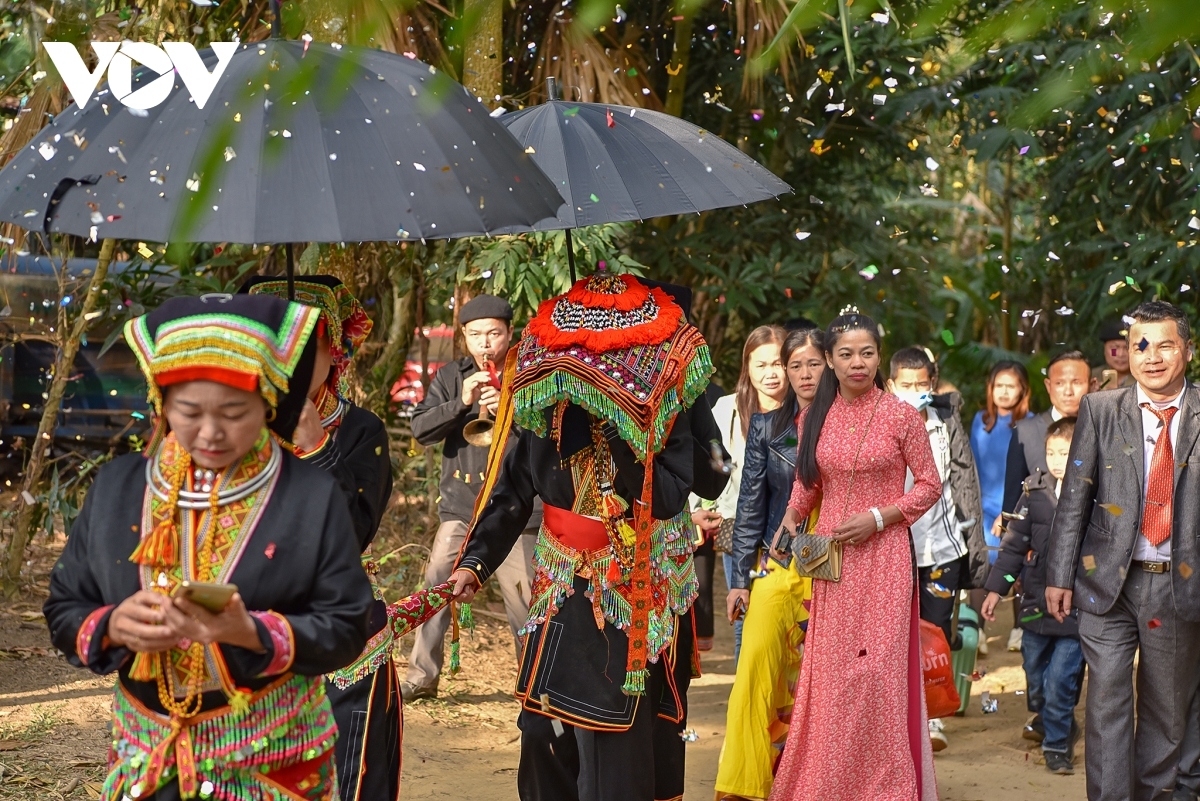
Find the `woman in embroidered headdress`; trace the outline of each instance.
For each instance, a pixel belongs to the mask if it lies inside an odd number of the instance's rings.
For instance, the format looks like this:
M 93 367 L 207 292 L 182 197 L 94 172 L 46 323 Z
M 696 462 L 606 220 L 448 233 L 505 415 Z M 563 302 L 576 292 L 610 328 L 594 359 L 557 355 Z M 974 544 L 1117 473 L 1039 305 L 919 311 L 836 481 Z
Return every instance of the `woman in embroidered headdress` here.
M 318 310 L 274 298 L 208 295 L 171 299 L 154 312 L 127 323 L 125 334 L 146 376 L 158 423 L 146 453 L 122 456 L 100 469 L 53 574 L 45 614 L 54 643 L 71 662 L 99 674 L 118 673 L 104 801 L 212 798 L 231 801 L 336 800 L 334 745 L 337 732 L 322 675 L 351 663 L 365 645 L 373 596 L 359 561 L 354 528 L 334 478 L 294 457 L 276 438 L 291 438 L 312 373 Z M 238 591 L 216 612 L 186 598 L 183 583 L 236 584 Z
M 296 456 L 326 470 L 337 479 L 350 509 L 364 566 L 371 580 L 376 600 L 371 619 L 370 638 L 362 654 L 351 665 L 329 674 L 327 690 L 340 733 L 337 743 L 337 769 L 342 801 L 393 801 L 400 796 L 402 714 L 399 681 L 391 656 L 395 640 L 383 597 L 375 579 L 379 569 L 369 550 L 391 493 L 392 478 L 387 435 L 383 422 L 375 415 L 349 401 L 348 373 L 351 359 L 368 336 L 373 325 L 362 306 L 341 280 L 332 276 L 316 275 L 294 280 L 294 301 L 319 310 L 315 367 L 295 434 Z M 248 281 L 241 290 L 250 294 L 288 297 L 287 280 L 259 276 Z
M 666 293 L 632 278 L 600 272 L 543 305 L 508 358 L 496 430 L 508 433 L 513 422 L 520 426 L 515 449 L 493 445 L 485 486 L 453 580 L 460 600 L 467 601 L 507 556 L 528 518 L 535 495 L 544 501 L 545 514 L 535 554 L 535 581 L 517 694 L 521 702 L 522 755 L 517 787 L 523 799 L 579 798 L 583 801 L 652 801 L 657 795 L 655 717 L 663 713 L 678 721 L 683 713 L 674 671 L 677 618 L 693 604 L 697 593 L 688 514 L 683 514 L 694 475 L 692 427 L 678 418 L 703 392 L 712 370 L 704 340 Z

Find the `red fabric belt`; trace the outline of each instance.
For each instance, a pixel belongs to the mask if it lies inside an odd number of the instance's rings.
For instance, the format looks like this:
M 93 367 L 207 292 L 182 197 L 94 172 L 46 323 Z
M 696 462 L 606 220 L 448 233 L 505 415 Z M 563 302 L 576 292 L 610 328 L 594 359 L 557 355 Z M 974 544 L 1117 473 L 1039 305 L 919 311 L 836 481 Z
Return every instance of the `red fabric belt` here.
M 577 551 L 593 551 L 609 546 L 608 530 L 600 520 L 589 518 L 555 506 L 544 504 L 544 524 L 559 542 Z

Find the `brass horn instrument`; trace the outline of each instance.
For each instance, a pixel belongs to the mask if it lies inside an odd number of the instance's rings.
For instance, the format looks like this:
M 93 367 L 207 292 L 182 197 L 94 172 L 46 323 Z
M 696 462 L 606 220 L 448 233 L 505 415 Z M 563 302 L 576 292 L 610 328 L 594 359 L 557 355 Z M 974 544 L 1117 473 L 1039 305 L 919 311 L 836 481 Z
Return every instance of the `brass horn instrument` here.
M 494 422 L 490 418 L 487 408 L 481 404 L 480 412 L 476 419 L 466 424 L 463 430 L 464 439 L 471 445 L 481 447 L 490 447 L 493 441 L 494 431 Z M 485 368 L 495 381 L 495 372 L 490 360 L 485 357 L 484 362 Z

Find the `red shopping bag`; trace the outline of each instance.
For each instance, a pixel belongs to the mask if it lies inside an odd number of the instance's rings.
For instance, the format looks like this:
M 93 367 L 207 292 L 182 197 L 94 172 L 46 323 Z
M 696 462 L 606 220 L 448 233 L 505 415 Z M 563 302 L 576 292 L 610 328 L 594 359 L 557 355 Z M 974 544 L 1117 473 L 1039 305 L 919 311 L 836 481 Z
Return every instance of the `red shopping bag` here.
M 942 628 L 925 620 L 920 620 L 920 642 L 927 715 L 930 719 L 951 716 L 960 708 L 961 700 L 955 684 L 952 665 L 951 651 Z

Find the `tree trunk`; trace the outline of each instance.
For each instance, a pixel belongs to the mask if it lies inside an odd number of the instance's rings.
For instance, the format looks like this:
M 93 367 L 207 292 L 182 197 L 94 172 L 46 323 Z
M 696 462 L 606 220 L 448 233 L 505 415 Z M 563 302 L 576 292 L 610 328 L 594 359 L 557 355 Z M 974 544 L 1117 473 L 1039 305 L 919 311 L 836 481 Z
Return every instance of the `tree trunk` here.
M 463 84 L 490 109 L 495 108 L 498 104 L 497 98 L 502 92 L 503 0 L 465 0 L 463 18 L 468 29 L 464 41 Z
M 17 592 L 26 547 L 32 536 L 33 523 L 38 504 L 34 500 L 41 485 L 46 467 L 46 455 L 52 444 L 64 393 L 82 338 L 90 324 L 90 315 L 95 310 L 115 247 L 115 239 L 105 239 L 102 244 L 95 270 L 90 278 L 81 308 L 57 355 L 51 380 L 37 434 L 33 442 L 21 492 L 16 499 L 17 508 L 16 521 L 12 538 L 9 544 L 3 586 L 6 594 L 10 596 Z
M 668 69 L 668 88 L 664 111 L 668 114 L 678 117 L 682 115 L 686 87 L 694 18 L 700 4 L 692 0 L 678 0 L 675 5 L 674 36 L 672 57 Z

